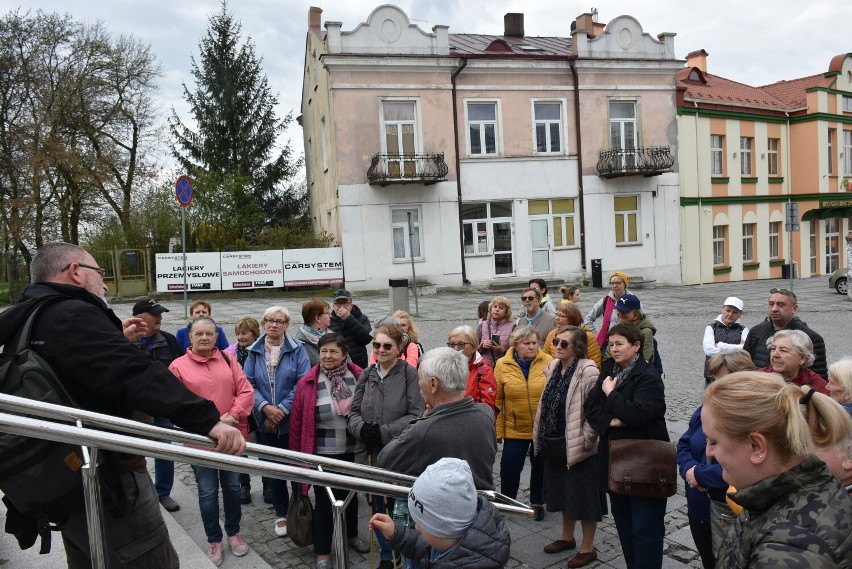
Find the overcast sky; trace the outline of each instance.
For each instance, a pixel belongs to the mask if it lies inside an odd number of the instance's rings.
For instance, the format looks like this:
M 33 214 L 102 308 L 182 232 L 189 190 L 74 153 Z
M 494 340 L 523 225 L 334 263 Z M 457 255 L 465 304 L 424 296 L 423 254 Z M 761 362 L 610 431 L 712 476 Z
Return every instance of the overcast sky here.
M 396 0 L 412 21 L 428 32 L 436 24 L 448 25 L 450 33 L 502 34 L 504 13 L 524 11 L 526 36 L 568 36 L 573 19 L 593 6 L 599 10 L 598 21 L 605 23 L 624 13 L 636 17 L 645 31 L 655 37 L 662 32 L 675 32 L 675 55 L 681 59 L 691 51 L 704 48 L 709 54 L 708 72 L 756 86 L 826 71 L 832 56 L 852 51 L 849 24 L 852 20 L 852 1 L 830 0 L 754 2 L 727 0 L 688 2 L 681 0 L 602 0 L 576 4 L 562 0 Z M 15 9 L 70 13 L 76 21 L 103 21 L 113 34 L 131 34 L 150 43 L 166 72 L 160 83 L 161 111 L 164 121 L 170 107 L 185 117 L 188 108 L 182 98 L 182 82 L 193 88 L 190 72 L 190 55 L 198 56 L 198 43 L 205 32 L 210 14 L 220 11 L 220 0 L 25 0 L 21 2 L 0 0 L 3 14 Z M 345 32 L 354 29 L 381 2 L 358 0 L 231 0 L 228 8 L 242 25 L 243 37 L 251 36 L 273 91 L 279 95 L 279 117 L 292 110 L 298 116 L 308 8 L 313 5 L 323 8 L 323 21 L 341 21 Z M 294 121 L 287 135 L 297 153 L 302 153 L 302 131 Z

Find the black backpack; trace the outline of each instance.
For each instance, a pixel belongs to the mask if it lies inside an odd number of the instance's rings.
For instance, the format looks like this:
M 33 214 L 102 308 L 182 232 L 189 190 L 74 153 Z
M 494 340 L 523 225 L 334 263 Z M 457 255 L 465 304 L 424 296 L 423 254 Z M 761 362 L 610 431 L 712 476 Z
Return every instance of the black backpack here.
M 38 533 L 42 538 L 40 554 L 50 551 L 50 529 L 57 530 L 70 514 L 83 505 L 82 479 L 80 470 L 84 463 L 83 454 L 80 446 L 0 432 L 0 489 L 6 497 L 2 498 L 8 509 L 6 532 L 15 535 L 22 549 L 26 549 L 33 545 Z M 37 353 L 29 349 L 31 331 L 35 321 L 44 306 L 63 297 L 49 297 L 40 303 L 27 319 L 16 345 L 6 345 L 0 356 L 0 389 L 3 393 L 66 406 L 78 407 L 49 364 Z

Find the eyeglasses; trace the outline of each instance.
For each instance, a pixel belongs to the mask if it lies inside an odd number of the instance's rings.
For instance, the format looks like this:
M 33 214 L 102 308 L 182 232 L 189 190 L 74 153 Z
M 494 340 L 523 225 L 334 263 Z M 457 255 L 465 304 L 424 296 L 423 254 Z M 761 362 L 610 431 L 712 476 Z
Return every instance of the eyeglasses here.
M 610 286 L 618 286 L 626 284 L 622 281 L 612 281 L 608 284 L 610 284 Z
M 472 343 L 468 342 L 448 342 L 446 345 L 451 348 L 456 350 L 460 350 L 462 349 L 467 345 L 473 345 Z
M 287 321 L 275 319 L 264 319 L 264 322 L 267 326 L 271 326 L 282 327 L 288 324 L 289 322 Z
M 570 347 L 570 343 L 566 340 L 561 340 L 555 337 L 552 341 L 553 346 L 562 348 L 563 349 L 567 349 Z
M 524 302 L 530 302 L 537 299 L 539 297 L 533 296 L 522 296 L 521 299 Z
M 390 343 L 383 343 L 374 341 L 372 344 L 374 350 L 378 350 L 383 349 L 386 351 L 388 351 L 392 350 L 395 346 L 394 344 Z
M 794 292 L 784 288 L 773 288 L 768 291 L 772 294 L 781 294 L 792 298 L 797 301 L 797 297 Z
M 78 267 L 86 268 L 97 272 L 103 277 L 105 276 L 106 270 L 102 268 L 81 263 L 77 263 Z M 69 263 L 68 265 L 63 268 L 60 272 L 63 272 L 69 269 L 73 263 Z

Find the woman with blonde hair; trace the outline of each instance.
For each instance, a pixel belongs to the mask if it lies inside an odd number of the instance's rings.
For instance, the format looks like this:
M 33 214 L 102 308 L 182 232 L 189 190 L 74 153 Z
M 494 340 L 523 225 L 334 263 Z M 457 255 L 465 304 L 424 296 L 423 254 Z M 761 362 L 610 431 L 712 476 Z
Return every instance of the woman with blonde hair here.
M 852 404 L 852 357 L 845 357 L 829 366 L 828 372 L 828 393 L 831 398 L 845 406 Z
M 478 343 L 479 352 L 485 360 L 492 368 L 496 368 L 496 363 L 507 351 L 510 343 L 509 339 L 512 332 L 516 327 L 512 317 L 512 310 L 510 302 L 506 296 L 495 296 L 489 304 L 487 318 L 479 323 L 476 332 L 479 344 Z
M 573 326 L 578 327 L 585 331 L 588 345 L 586 357 L 594 362 L 598 370 L 601 370 L 602 358 L 600 347 L 597 343 L 596 335 L 592 332 L 586 326 L 582 324 L 583 317 L 579 309 L 576 304 L 571 302 L 565 303 L 563 302 L 556 306 L 556 327 L 548 335 L 543 346 L 543 350 L 549 355 L 556 358 L 556 347 L 559 341 L 555 341 L 557 330 L 564 326 Z
M 560 291 L 563 297 L 560 303 L 572 303 L 576 304 L 580 302 L 581 295 L 581 291 L 579 286 L 575 285 L 565 285 L 560 287 Z
M 417 362 L 424 352 L 423 345 L 419 342 L 419 332 L 411 316 L 408 312 L 402 310 L 398 310 L 393 313 L 393 316 L 400 322 L 400 326 L 402 330 L 408 337 L 410 345 L 417 347 Z M 416 363 L 411 365 L 416 367 Z
M 708 455 L 718 461 L 722 468 L 724 480 L 738 489 L 730 497 L 748 511 L 748 515 L 738 517 L 728 531 L 717 561 L 717 567 L 848 567 L 852 552 L 852 502 L 824 463 L 813 456 L 817 447 L 826 447 L 841 441 L 852 427 L 852 419 L 838 403 L 810 388 L 787 383 L 778 376 L 757 372 L 738 372 L 713 382 L 705 391 L 701 416 L 708 444 Z

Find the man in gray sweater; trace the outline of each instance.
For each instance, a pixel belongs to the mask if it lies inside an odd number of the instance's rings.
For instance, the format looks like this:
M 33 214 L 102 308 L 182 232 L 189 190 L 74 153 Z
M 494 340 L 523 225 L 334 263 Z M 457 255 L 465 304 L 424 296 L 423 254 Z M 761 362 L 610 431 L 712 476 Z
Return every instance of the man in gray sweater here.
M 487 404 L 475 403 L 471 397 L 464 397 L 468 376 L 468 362 L 464 353 L 448 348 L 439 348 L 427 351 L 419 361 L 419 385 L 426 404 L 426 409 L 422 417 L 412 422 L 405 431 L 386 445 L 379 454 L 377 463 L 379 467 L 418 477 L 430 465 L 445 457 L 459 458 L 468 462 L 477 489 L 493 490 L 493 466 L 497 450 L 493 411 Z

